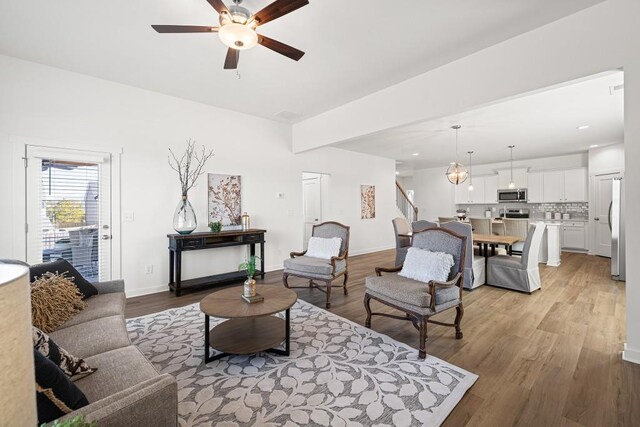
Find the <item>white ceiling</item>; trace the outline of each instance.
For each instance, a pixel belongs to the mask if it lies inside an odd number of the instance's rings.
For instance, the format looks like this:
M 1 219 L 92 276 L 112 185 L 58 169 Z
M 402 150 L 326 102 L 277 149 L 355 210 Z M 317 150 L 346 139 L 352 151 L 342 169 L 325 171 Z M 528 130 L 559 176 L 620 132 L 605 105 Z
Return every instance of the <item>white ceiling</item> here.
M 593 5 L 602 0 L 491 0 L 479 1 L 457 0 L 409 0 L 402 2 L 375 0 L 312 0 L 310 5 L 261 27 L 260 32 L 305 51 L 306 55 L 298 64 L 260 46 L 240 54 L 240 80 L 234 72 L 222 69 L 226 49 L 214 34 L 157 34 L 150 28 L 151 24 L 217 25 L 217 14 L 205 0 L 115 0 L 107 1 L 83 0 L 5 0 L 0 3 L 0 53 L 122 83 L 272 119 L 280 112 L 287 111 L 302 115 L 296 121 L 315 115 Z M 244 6 L 255 12 L 267 4 L 269 0 L 246 0 Z
M 515 145 L 513 158 L 526 159 L 557 156 L 587 151 L 592 144 L 604 144 L 623 141 L 624 127 L 624 90 L 618 90 L 611 94 L 610 87 L 623 84 L 623 71 L 612 71 L 496 104 L 444 118 L 388 130 L 336 144 L 340 148 L 392 158 L 398 161 L 397 170 L 405 174 L 412 170 L 446 165 L 455 159 L 455 133 L 450 126 L 460 123 L 458 156 L 461 163 L 468 164 L 468 151 L 473 151 L 473 165 L 502 162 L 509 160 L 509 145 Z M 587 124 L 589 129 L 576 129 Z

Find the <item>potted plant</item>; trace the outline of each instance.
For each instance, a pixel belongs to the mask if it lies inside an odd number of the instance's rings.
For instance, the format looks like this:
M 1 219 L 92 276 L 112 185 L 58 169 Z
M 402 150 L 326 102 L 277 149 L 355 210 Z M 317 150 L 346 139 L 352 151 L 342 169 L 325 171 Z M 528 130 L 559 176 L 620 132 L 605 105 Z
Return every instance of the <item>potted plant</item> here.
M 261 259 L 255 255 L 251 255 L 248 260 L 244 262 L 239 265 L 239 271 L 246 270 L 247 279 L 244 283 L 243 295 L 248 298 L 256 296 L 256 282 L 253 278 L 256 272 L 256 259 Z
M 209 226 L 212 233 L 218 233 L 221 231 L 222 227 L 222 223 L 218 221 L 214 222 L 209 223 Z

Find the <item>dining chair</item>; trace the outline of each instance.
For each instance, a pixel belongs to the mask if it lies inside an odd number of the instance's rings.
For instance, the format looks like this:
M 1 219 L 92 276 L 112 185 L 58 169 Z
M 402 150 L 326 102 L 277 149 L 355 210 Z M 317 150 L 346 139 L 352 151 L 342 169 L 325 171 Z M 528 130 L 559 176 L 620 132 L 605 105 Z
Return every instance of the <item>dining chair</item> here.
M 425 220 L 417 220 L 419 221 L 414 221 L 411 225 L 412 231 L 415 232 L 421 231 L 425 229 L 430 228 L 438 227 L 438 223 L 432 222 Z
M 408 248 L 411 244 L 411 238 L 409 237 L 400 236 L 400 234 L 408 234 L 411 230 L 410 226 L 408 222 L 405 218 L 401 217 L 397 217 L 392 220 L 393 225 L 396 244 L 396 250 L 395 265 L 401 265 L 404 261 Z
M 470 223 L 474 233 L 492 235 L 492 222 L 491 218 L 469 218 L 469 223 Z
M 471 225 L 457 221 L 444 223 L 441 227 L 454 232 L 467 238 L 463 285 L 464 288 L 470 290 L 477 288 L 485 283 L 486 264 L 484 256 L 476 255 L 473 249 L 473 237 Z
M 453 217 L 438 217 L 438 223 L 441 225 L 448 222 L 457 221 L 457 218 Z
M 545 226 L 544 222 L 535 222 L 530 228 L 524 243 L 522 255 L 518 256 L 497 255 L 488 258 L 487 263 L 487 282 L 494 286 L 530 293 L 541 288 L 541 281 L 538 267 L 540 247 L 544 232 Z
M 524 241 L 527 237 L 529 229 L 529 219 L 504 218 L 503 221 L 505 231 L 505 235 L 519 237 L 523 240 L 515 243 L 512 247 L 512 252 L 516 254 L 522 254 L 524 245 Z

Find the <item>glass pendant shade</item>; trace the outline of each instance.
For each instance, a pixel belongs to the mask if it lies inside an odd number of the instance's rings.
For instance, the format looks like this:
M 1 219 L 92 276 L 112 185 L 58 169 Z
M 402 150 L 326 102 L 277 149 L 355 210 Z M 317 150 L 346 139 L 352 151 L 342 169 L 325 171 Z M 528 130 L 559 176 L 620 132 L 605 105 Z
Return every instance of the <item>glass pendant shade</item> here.
M 468 176 L 468 172 L 466 168 L 461 163 L 453 162 L 449 167 L 446 172 L 446 176 L 450 183 L 457 185 L 462 184 L 466 180 Z
M 474 187 L 473 184 L 470 183 L 468 187 L 468 191 L 474 191 Z
M 233 22 L 222 26 L 219 30 L 218 33 L 220 39 L 227 47 L 237 50 L 244 50 L 249 49 L 257 45 L 258 41 L 258 38 L 256 33 L 250 26 Z
M 514 182 L 512 181 L 511 181 L 508 186 L 509 189 L 515 189 L 515 187 L 516 187 Z
M 180 234 L 189 234 L 197 228 L 197 221 L 194 209 L 188 200 L 187 196 L 182 196 L 181 200 L 178 204 L 174 213 L 173 222 L 173 229 Z

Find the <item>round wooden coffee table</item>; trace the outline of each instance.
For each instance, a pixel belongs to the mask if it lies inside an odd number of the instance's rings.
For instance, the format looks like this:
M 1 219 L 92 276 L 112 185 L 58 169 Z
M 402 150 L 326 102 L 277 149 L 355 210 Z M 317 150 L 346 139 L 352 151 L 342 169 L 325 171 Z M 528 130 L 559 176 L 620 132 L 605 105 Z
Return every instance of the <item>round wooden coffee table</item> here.
M 256 292 L 264 297 L 264 301 L 250 304 L 242 299 L 242 287 L 234 287 L 217 291 L 205 297 L 200 304 L 200 309 L 205 315 L 205 351 L 204 360 L 205 364 L 231 354 L 252 354 L 262 351 L 268 351 L 288 356 L 290 348 L 290 309 L 297 300 L 297 294 L 291 290 L 277 285 L 259 285 Z M 220 318 L 229 319 L 210 329 L 210 316 Z M 285 311 L 285 320 L 271 315 Z M 222 352 L 211 357 L 210 348 Z M 274 348 L 280 346 L 284 342 L 284 349 Z

